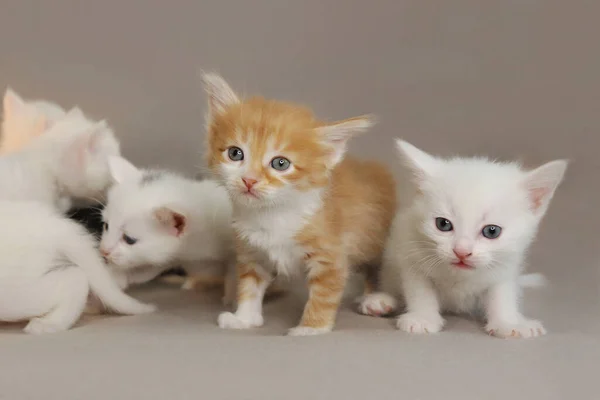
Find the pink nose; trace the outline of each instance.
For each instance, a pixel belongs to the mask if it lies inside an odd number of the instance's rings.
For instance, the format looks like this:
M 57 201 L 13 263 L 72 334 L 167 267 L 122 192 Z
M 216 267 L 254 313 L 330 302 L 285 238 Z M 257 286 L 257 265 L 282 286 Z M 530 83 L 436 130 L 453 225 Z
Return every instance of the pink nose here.
M 463 260 L 471 256 L 472 254 L 473 253 L 463 249 L 453 249 L 454 254 L 461 260 Z
M 107 257 L 110 255 L 110 252 L 102 248 L 100 248 L 100 252 L 102 256 L 106 258 Z
M 252 189 L 253 186 L 258 182 L 256 179 L 248 178 L 243 177 L 242 180 L 248 190 Z

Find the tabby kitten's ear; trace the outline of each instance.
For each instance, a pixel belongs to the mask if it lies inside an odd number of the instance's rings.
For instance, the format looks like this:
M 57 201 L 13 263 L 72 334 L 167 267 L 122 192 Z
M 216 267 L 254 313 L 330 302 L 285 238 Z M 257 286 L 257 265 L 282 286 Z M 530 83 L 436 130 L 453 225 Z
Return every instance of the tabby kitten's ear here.
M 360 116 L 328 124 L 317 128 L 317 132 L 321 137 L 324 144 L 332 149 L 327 165 L 328 168 L 332 168 L 342 160 L 347 148 L 347 143 L 349 139 L 361 133 L 365 132 L 375 124 L 375 120 L 373 116 Z
M 202 73 L 202 80 L 208 96 L 209 104 L 209 114 L 219 114 L 224 112 L 229 107 L 240 102 L 239 98 L 235 92 L 221 76 L 215 73 Z

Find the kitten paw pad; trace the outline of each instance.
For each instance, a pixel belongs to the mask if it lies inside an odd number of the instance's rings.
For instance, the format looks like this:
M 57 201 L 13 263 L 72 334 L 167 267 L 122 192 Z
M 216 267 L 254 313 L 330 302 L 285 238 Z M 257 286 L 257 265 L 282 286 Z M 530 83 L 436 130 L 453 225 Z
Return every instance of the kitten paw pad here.
M 397 321 L 397 328 L 402 331 L 409 333 L 419 334 L 434 333 L 440 332 L 443 327 L 444 323 L 443 318 L 438 314 L 407 313 L 400 316 Z
M 34 318 L 28 323 L 24 329 L 25 333 L 36 335 L 55 333 L 67 330 L 69 328 L 62 325 L 50 322 L 40 318 Z
M 287 336 L 312 336 L 319 335 L 331 332 L 332 329 L 327 327 L 322 328 L 318 328 L 302 326 L 298 326 L 293 328 L 289 329 Z
M 489 323 L 485 328 L 489 335 L 495 336 L 501 338 L 532 338 L 542 336 L 547 333 L 541 322 L 534 320 L 524 320 L 516 324 L 510 323 Z
M 359 313 L 370 316 L 381 317 L 389 314 L 396 310 L 397 306 L 397 300 L 392 296 L 386 293 L 374 293 L 364 297 L 359 303 L 358 308 Z
M 218 320 L 218 326 L 223 329 L 247 329 L 255 327 L 259 327 L 263 325 L 264 321 L 262 315 L 258 314 L 251 315 L 247 316 L 240 316 L 230 312 L 224 312 L 219 315 Z

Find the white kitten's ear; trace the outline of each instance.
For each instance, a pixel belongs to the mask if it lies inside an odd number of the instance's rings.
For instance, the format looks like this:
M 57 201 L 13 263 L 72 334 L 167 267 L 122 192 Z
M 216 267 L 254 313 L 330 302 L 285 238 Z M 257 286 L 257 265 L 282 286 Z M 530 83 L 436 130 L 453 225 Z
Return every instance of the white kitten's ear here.
M 414 174 L 419 184 L 422 181 L 433 174 L 438 165 L 438 160 L 433 156 L 419 149 L 406 141 L 400 139 L 396 139 L 396 145 L 405 164 Z
M 208 96 L 210 111 L 211 114 L 217 113 L 218 114 L 222 113 L 229 107 L 240 102 L 239 98 L 235 92 L 221 76 L 215 73 L 202 73 L 202 80 Z
M 109 168 L 111 175 L 116 183 L 121 183 L 125 181 L 132 180 L 137 180 L 142 176 L 142 172 L 130 162 L 123 157 L 115 156 L 109 156 L 108 161 Z
M 72 119 L 73 118 L 81 119 L 85 119 L 85 116 L 82 110 L 78 107 L 73 107 L 65 114 L 64 118 Z
M 8 86 L 4 93 L 3 104 L 3 114 L 4 118 L 15 113 L 19 113 L 24 108 L 26 104 L 24 100 L 13 90 Z
M 179 237 L 185 231 L 187 224 L 187 219 L 184 215 L 173 210 L 167 207 L 161 207 L 153 211 L 154 215 L 158 222 L 165 228 L 174 236 Z
M 527 173 L 523 185 L 527 191 L 531 209 L 535 213 L 539 213 L 544 214 L 553 196 L 556 189 L 562 181 L 568 165 L 568 161 L 564 160 L 556 160 L 545 164 Z
M 351 138 L 366 131 L 376 123 L 374 116 L 366 116 L 355 117 L 325 125 L 317 128 L 317 132 L 322 138 L 326 145 L 330 146 L 333 150 L 330 158 L 327 164 L 328 168 L 332 168 L 342 160 L 347 148 L 347 141 Z

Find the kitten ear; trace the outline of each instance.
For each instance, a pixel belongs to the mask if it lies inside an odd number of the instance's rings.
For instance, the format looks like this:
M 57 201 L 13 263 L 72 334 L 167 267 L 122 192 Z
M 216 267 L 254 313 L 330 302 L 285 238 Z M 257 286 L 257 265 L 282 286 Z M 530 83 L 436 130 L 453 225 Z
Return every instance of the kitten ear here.
M 5 119 L 9 115 L 20 112 L 24 108 L 26 104 L 24 100 L 13 90 L 8 86 L 4 93 L 3 104 L 3 115 Z
M 556 160 L 545 164 L 527 173 L 523 183 L 528 195 L 531 209 L 534 213 L 543 215 L 545 212 L 553 196 L 556 189 L 562 181 L 568 165 L 568 161 L 564 160 Z
M 239 98 L 235 92 L 221 76 L 215 73 L 202 73 L 202 79 L 206 92 L 208 96 L 210 111 L 211 114 L 217 113 L 218 114 L 222 113 L 230 106 L 240 102 Z
M 65 114 L 64 118 L 71 119 L 73 118 L 78 119 L 85 119 L 85 117 L 83 111 L 78 107 L 73 107 Z
M 406 141 L 400 139 L 396 139 L 396 145 L 405 164 L 413 173 L 418 183 L 422 182 L 427 176 L 431 176 L 436 168 L 439 161 L 433 156 L 419 149 Z
M 121 183 L 128 180 L 137 180 L 142 176 L 142 172 L 134 165 L 123 157 L 115 156 L 109 156 L 108 161 L 109 168 L 111 175 L 116 183 Z
M 82 168 L 85 164 L 87 158 L 90 154 L 94 154 L 99 146 L 100 142 L 105 138 L 107 134 L 111 133 L 105 121 L 101 121 L 92 125 L 86 124 L 84 128 L 85 130 L 78 134 L 76 138 L 72 140 L 67 149 L 67 159 L 71 159 L 70 163 L 77 166 L 77 168 Z
M 167 229 L 174 236 L 179 237 L 184 231 L 186 227 L 187 222 L 187 218 L 183 214 L 176 212 L 171 209 L 167 207 L 161 207 L 154 210 L 154 216 L 161 225 Z
M 347 148 L 347 143 L 349 139 L 361 133 L 365 132 L 376 123 L 374 116 L 360 116 L 328 124 L 317 128 L 317 132 L 322 138 L 325 143 L 333 149 L 330 159 L 328 163 L 328 168 L 332 168 L 342 160 Z

